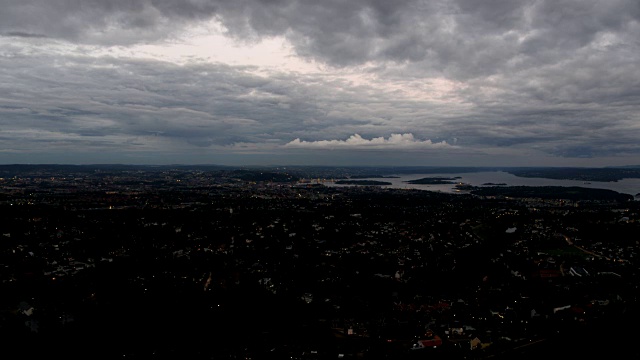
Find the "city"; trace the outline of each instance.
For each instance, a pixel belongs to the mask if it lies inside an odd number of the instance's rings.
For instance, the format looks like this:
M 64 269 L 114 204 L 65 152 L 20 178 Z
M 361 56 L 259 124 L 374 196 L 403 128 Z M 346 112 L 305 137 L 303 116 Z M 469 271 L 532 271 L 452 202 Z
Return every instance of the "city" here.
M 616 351 L 638 357 L 639 351 L 633 344 L 638 313 L 640 202 L 630 197 L 571 199 L 495 194 L 452 194 L 412 189 L 391 189 L 373 185 L 331 186 L 319 179 L 359 179 L 373 169 L 325 168 L 256 170 L 221 167 L 51 166 L 3 166 L 0 184 L 0 208 L 2 212 L 0 259 L 0 333 L 6 344 L 5 350 L 25 358 L 59 355 L 68 358 L 223 359 L 445 358 L 449 359 L 528 358 L 551 355 L 598 358 Z
M 256 0 L 90 0 L 0 1 L 0 359 L 255 359 L 372 359 L 523 360 L 547 358 L 606 359 L 614 357 L 639 359 L 640 211 L 640 1 L 356 0 L 342 1 Z

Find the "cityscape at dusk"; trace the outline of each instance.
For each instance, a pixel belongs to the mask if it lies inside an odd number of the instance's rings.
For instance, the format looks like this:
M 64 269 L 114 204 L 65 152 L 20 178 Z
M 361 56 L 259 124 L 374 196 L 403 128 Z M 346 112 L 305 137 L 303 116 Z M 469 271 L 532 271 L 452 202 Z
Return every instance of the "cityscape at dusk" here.
M 499 360 L 640 358 L 637 338 L 640 315 L 640 3 L 636 0 L 233 0 L 0 0 L 0 340 L 0 359 L 253 359 L 368 359 Z
M 341 359 L 537 359 L 544 355 L 598 360 L 614 351 L 635 359 L 639 355 L 635 340 L 639 301 L 640 168 L 519 168 L 494 170 L 482 168 L 420 168 L 314 167 L 238 168 L 218 166 L 52 165 L 1 165 L 0 170 L 0 293 L 0 336 L 6 342 L 0 351 L 23 359 L 61 357 L 68 359 Z M 501 182 L 464 183 L 475 175 L 508 173 L 517 178 L 580 182 L 582 186 L 514 186 Z M 597 184 L 616 183 L 635 179 L 635 194 L 599 188 Z M 418 170 L 424 174 L 406 181 L 407 172 Z

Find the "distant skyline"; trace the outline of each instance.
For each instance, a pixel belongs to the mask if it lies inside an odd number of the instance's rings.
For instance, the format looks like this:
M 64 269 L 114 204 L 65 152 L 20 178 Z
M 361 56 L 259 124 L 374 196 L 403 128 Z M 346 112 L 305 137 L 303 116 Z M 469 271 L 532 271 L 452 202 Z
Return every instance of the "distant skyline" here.
M 197 0 L 0 0 L 0 164 L 147 164 L 445 166 L 561 166 L 594 167 L 640 165 L 640 3 L 636 0 L 450 0 L 377 0 L 329 1 L 251 0 L 221 1 Z

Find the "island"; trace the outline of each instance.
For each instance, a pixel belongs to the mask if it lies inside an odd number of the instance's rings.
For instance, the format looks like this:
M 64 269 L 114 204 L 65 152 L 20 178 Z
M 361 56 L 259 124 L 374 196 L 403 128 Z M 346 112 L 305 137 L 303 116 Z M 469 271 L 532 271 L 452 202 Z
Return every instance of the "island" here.
M 382 175 L 368 174 L 370 175 L 365 174 L 363 175 L 353 175 L 349 177 L 352 179 L 358 179 L 377 178 L 399 178 L 398 176 L 386 175 Z
M 633 167 L 589 168 L 555 168 L 551 167 L 537 168 L 506 168 L 504 171 L 519 177 L 558 179 L 559 180 L 574 180 L 583 181 L 586 183 L 593 181 L 608 182 L 615 182 L 627 178 L 640 178 L 640 167 L 634 165 Z
M 368 186 L 373 185 L 377 186 L 384 185 L 391 185 L 393 184 L 389 182 L 370 180 L 340 180 L 335 182 L 335 184 L 344 185 L 364 185 Z
M 504 183 L 495 183 L 487 182 L 489 183 L 485 183 L 481 184 L 484 186 L 505 186 L 508 184 Z
M 426 178 L 422 178 L 413 180 L 405 181 L 406 183 L 413 184 L 422 184 L 433 185 L 452 184 L 456 184 L 455 180 L 460 179 L 460 177 L 449 178 L 439 177 L 424 177 Z

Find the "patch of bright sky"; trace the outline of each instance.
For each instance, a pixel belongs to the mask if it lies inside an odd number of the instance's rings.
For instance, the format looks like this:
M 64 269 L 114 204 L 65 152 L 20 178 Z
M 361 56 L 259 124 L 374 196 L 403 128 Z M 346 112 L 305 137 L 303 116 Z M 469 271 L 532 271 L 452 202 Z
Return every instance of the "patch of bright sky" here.
M 182 65 L 193 63 L 222 63 L 234 66 L 251 66 L 266 70 L 276 71 L 285 69 L 289 72 L 310 73 L 319 71 L 318 65 L 310 61 L 305 60 L 295 55 L 292 47 L 284 37 L 267 37 L 254 40 L 241 42 L 226 35 L 223 27 L 218 23 L 212 21 L 206 24 L 190 28 L 178 37 L 151 44 L 141 44 L 124 47 L 109 49 L 109 53 L 136 58 L 144 58 L 170 62 Z
M 297 74 L 301 76 L 321 76 L 326 80 L 332 79 L 346 81 L 345 85 L 354 90 L 358 88 L 380 95 L 384 94 L 388 99 L 423 101 L 435 103 L 455 103 L 459 106 L 464 102 L 458 95 L 462 84 L 440 77 L 426 79 L 420 76 L 387 76 L 385 71 L 376 71 L 380 64 L 374 63 L 367 63 L 360 66 L 341 68 L 334 68 L 297 55 L 293 47 L 284 36 L 255 38 L 241 41 L 226 34 L 225 29 L 218 21 L 212 20 L 207 23 L 186 29 L 178 35 L 171 38 L 158 41 L 122 46 L 77 45 L 65 42 L 48 39 L 12 39 L 14 47 L 12 51 L 18 51 L 22 56 L 53 55 L 61 56 L 55 63 L 59 66 L 65 66 L 64 55 L 87 57 L 111 57 L 142 60 L 146 59 L 173 63 L 179 65 L 219 63 L 235 66 L 246 66 L 245 71 L 256 75 L 268 77 L 276 73 Z M 385 64 L 384 68 L 388 70 L 402 66 L 402 64 Z
M 460 89 L 460 85 L 444 78 L 431 79 L 426 82 L 422 79 L 390 79 L 379 73 L 370 70 L 378 65 L 372 64 L 347 68 L 333 68 L 296 55 L 293 47 L 284 36 L 266 37 L 240 41 L 225 34 L 225 29 L 216 19 L 208 23 L 187 29 L 183 34 L 175 38 L 158 43 L 137 45 L 105 49 L 111 55 L 160 60 L 183 65 L 195 63 L 221 63 L 233 66 L 247 66 L 253 68 L 246 71 L 266 77 L 274 73 L 296 73 L 300 75 L 316 75 L 320 74 L 326 78 L 347 80 L 353 87 L 363 86 L 387 93 L 394 92 L 406 99 L 436 102 L 462 102 L 455 94 Z

